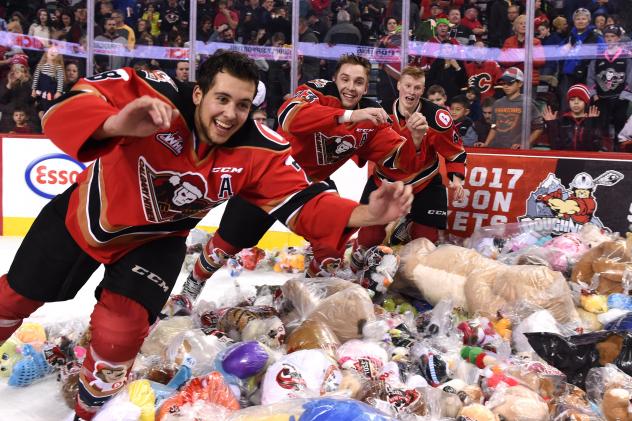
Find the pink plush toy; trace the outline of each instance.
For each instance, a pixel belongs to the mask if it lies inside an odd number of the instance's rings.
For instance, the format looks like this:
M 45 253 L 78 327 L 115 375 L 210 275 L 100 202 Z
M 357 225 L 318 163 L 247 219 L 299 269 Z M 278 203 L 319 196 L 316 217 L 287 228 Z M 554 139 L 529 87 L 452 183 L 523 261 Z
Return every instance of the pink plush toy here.
M 581 240 L 580 235 L 573 233 L 567 233 L 554 238 L 542 246 L 545 248 L 552 251 L 549 258 L 549 262 L 554 270 L 565 272 L 589 249 Z

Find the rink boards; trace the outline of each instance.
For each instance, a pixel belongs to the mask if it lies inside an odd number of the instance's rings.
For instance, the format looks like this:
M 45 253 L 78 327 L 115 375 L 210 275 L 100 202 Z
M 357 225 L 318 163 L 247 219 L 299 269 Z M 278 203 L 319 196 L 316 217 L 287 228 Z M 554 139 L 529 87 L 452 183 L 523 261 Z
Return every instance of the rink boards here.
M 545 151 L 514 151 L 483 149 L 469 149 L 468 154 L 468 172 L 465 182 L 465 200 L 451 203 L 448 211 L 449 231 L 458 236 L 468 236 L 478 227 L 493 224 L 530 221 L 557 232 L 575 232 L 588 221 L 613 231 L 625 232 L 632 229 L 632 157 L 628 154 L 596 153 L 576 153 Z M 23 236 L 42 207 L 53 197 L 68 188 L 88 163 L 80 163 L 65 155 L 47 139 L 35 136 L 4 135 L 1 139 L 0 150 L 2 169 L 0 173 L 0 234 L 8 236 Z M 352 162 L 348 162 L 333 177 L 342 196 L 359 201 L 367 176 L 367 168 L 359 168 Z M 278 222 L 259 244 L 263 247 L 272 248 L 303 244 L 303 239 L 290 232 Z M 218 226 L 224 207 L 223 205 L 212 210 L 202 221 L 200 228 L 212 231 Z M 593 183 L 588 196 L 580 200 L 575 197 L 572 185 L 575 178 Z M 551 204 L 565 201 L 564 208 L 576 209 L 563 214 Z M 543 200 L 547 195 L 559 197 L 557 201 Z

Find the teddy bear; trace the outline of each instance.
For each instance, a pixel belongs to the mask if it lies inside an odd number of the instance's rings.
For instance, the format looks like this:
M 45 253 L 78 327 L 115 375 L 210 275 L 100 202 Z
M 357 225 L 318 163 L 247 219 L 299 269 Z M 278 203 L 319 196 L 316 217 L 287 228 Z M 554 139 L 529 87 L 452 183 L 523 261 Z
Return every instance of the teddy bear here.
M 630 406 L 630 401 L 632 398 L 632 393 L 626 389 L 616 387 L 607 390 L 604 394 L 601 407 L 604 415 L 607 421 L 632 421 L 632 409 Z
M 489 409 L 483 405 L 479 404 L 472 404 L 462 408 L 459 412 L 457 417 L 457 421 L 463 421 L 467 420 L 476 421 L 499 421 L 499 417 L 495 414 Z
M 544 400 L 535 392 L 524 386 L 518 385 L 502 389 L 496 392 L 489 402 L 493 413 L 501 419 L 508 421 L 549 421 L 549 412 L 548 407 Z
M 577 283 L 581 282 L 592 287 L 594 274 L 598 274 L 597 280 L 599 281 L 596 290 L 601 294 L 607 295 L 613 293 L 622 293 L 624 286 L 622 282 L 625 270 L 632 272 L 632 233 L 628 233 L 626 240 L 621 239 L 602 242 L 585 253 L 576 264 L 573 269 L 570 280 Z

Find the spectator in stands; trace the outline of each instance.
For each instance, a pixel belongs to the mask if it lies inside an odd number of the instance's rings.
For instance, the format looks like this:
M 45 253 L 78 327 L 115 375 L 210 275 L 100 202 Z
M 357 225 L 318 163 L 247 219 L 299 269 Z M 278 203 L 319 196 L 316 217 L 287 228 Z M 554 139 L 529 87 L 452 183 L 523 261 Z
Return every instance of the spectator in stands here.
M 477 88 L 479 92 L 481 100 L 488 98 L 493 97 L 495 93 L 495 88 L 499 79 L 503 73 L 499 65 L 495 60 L 485 59 L 487 55 L 487 50 L 484 42 L 478 40 L 474 45 L 473 56 L 481 60 L 465 61 L 464 63 L 468 86 Z
M 420 41 L 427 41 L 433 38 L 435 34 L 435 28 L 437 20 L 445 16 L 443 10 L 438 3 L 432 3 L 430 7 L 430 17 L 420 22 L 416 27 L 414 36 L 415 40 Z
M 595 28 L 595 29 L 599 34 L 603 35 L 603 30 L 606 26 L 607 18 L 607 16 L 603 14 L 596 14 L 598 15 L 593 15 L 593 24 Z
M 124 21 L 124 17 L 122 11 L 118 10 L 114 10 L 111 15 L 111 18 L 114 19 L 117 34 L 127 39 L 127 45 L 129 50 L 133 50 L 135 47 L 136 39 L 134 31 L 130 27 L 126 25 Z
M 65 84 L 63 90 L 64 93 L 70 91 L 75 82 L 79 79 L 80 75 L 78 63 L 75 61 L 68 61 L 65 66 Z
M 146 8 L 142 16 L 142 19 L 148 21 L 150 24 L 150 33 L 152 37 L 157 38 L 161 33 L 160 25 L 161 17 L 159 12 L 157 11 L 154 3 L 148 3 Z
M 469 113 L 468 117 L 473 121 L 477 121 L 482 118 L 482 114 L 480 97 L 480 93 L 478 88 L 472 86 L 468 86 L 465 90 L 465 95 L 469 103 Z
M 337 15 L 337 23 L 331 27 L 325 36 L 324 42 L 330 44 L 340 44 L 359 45 L 361 41 L 361 34 L 357 27 L 352 24 L 350 14 L 345 10 L 340 10 Z
M 151 25 L 149 21 L 144 19 L 139 19 L 136 24 L 135 39 L 139 40 L 141 38 L 147 33 L 150 37 L 151 35 L 150 31 L 151 29 Z
M 428 89 L 426 93 L 427 99 L 432 102 L 443 107 L 446 107 L 447 100 L 447 96 L 445 90 L 442 86 L 438 85 L 431 85 Z
M 178 61 L 176 65 L 175 75 L 175 79 L 178 81 L 183 82 L 187 82 L 189 79 L 189 62 L 187 61 Z
M 35 127 L 29 122 L 29 118 L 26 109 L 19 105 L 14 107 L 12 114 L 13 125 L 9 129 L 9 133 L 22 134 L 27 134 L 36 133 Z
M 489 17 L 488 27 L 492 29 L 488 32 L 488 43 L 490 47 L 500 48 L 506 39 L 511 35 L 512 23 L 513 19 L 509 17 L 517 17 L 520 12 L 515 10 L 515 6 L 512 6 L 510 0 L 494 0 L 491 6 Z
M 617 5 L 615 0 L 593 0 L 592 4 L 589 8 L 592 13 L 596 15 L 602 14 L 606 16 L 611 14 L 615 14 L 619 13 L 619 8 Z
M 590 93 L 588 87 L 583 84 L 572 85 L 569 90 L 567 96 L 570 111 L 557 118 L 558 112 L 553 110 L 547 105 L 544 108 L 542 115 L 544 119 L 546 131 L 552 148 L 563 150 L 592 151 L 597 151 L 601 150 L 601 135 L 598 122 L 599 112 L 596 106 L 589 106 L 590 100 Z
M 185 39 L 185 35 L 178 31 L 173 28 L 167 35 L 167 46 L 169 47 L 180 48 L 184 47 Z
M 260 108 L 252 112 L 251 117 L 253 120 L 259 122 L 264 125 L 268 126 L 268 121 L 267 123 L 268 118 L 267 114 L 265 110 Z
M 59 98 L 63 92 L 65 80 L 65 70 L 63 57 L 55 46 L 50 46 L 42 56 L 34 72 L 32 87 L 32 97 L 36 99 L 36 104 L 40 119 L 45 112 L 49 109 L 55 99 Z
M 494 98 L 488 97 L 482 101 L 481 107 L 482 111 L 482 118 L 474 122 L 474 128 L 476 132 L 478 139 L 487 139 L 492 126 L 491 121 L 492 117 L 492 113 Z
M 213 32 L 213 21 L 210 17 L 205 15 L 201 19 L 196 35 L 196 40 L 206 43 L 208 42 Z
M 450 101 L 450 113 L 452 116 L 454 128 L 461 137 L 464 146 L 473 146 L 478 141 L 478 137 L 474 129 L 474 123 L 469 117 L 469 100 L 463 95 L 454 96 Z
M 291 40 L 291 31 L 292 33 L 291 22 L 287 18 L 287 11 L 285 7 L 275 7 L 271 14 L 271 18 L 265 28 L 267 33 L 272 34 L 279 32 L 284 33 L 286 40 Z
M 74 6 L 74 21 L 80 28 L 84 37 L 87 32 L 87 8 L 85 2 L 81 1 L 81 2 Z
M 544 64 L 539 68 L 540 80 L 545 83 L 554 88 L 556 88 L 558 84 L 557 73 L 558 63 L 555 59 L 546 58 L 556 54 L 557 47 L 562 40 L 556 32 L 552 34 L 550 29 L 550 25 L 548 21 L 543 21 L 536 27 L 536 36 L 540 41 L 544 50 Z M 550 47 L 547 51 L 546 47 Z
M 178 0 L 168 0 L 166 5 L 161 12 L 162 18 L 160 24 L 160 29 L 163 34 L 168 35 L 174 28 L 177 32 L 182 21 L 188 21 L 188 15 L 186 11 L 178 2 Z
M 271 14 L 274 6 L 274 0 L 262 0 L 260 5 L 257 9 L 256 18 L 259 23 L 262 27 L 266 27 L 268 23 L 271 18 Z
M 23 34 L 25 33 L 24 28 L 28 28 L 27 22 L 22 13 L 16 11 L 11 14 L 10 20 L 7 24 L 7 30 L 11 32 L 21 33 Z M 13 30 L 12 32 L 11 28 L 12 24 L 14 28 L 18 28 L 19 24 L 19 31 Z
M 604 35 L 607 48 L 598 57 L 591 61 L 588 68 L 587 83 L 600 114 L 599 125 L 604 136 L 609 136 L 609 128 L 612 123 L 614 127 L 614 135 L 611 139 L 617 139 L 619 133 L 627 121 L 627 113 L 629 102 L 632 98 L 632 58 L 630 58 L 630 52 L 621 45 L 620 41 L 623 30 L 620 26 L 612 25 L 604 28 Z
M 103 30 L 104 28 L 103 34 L 95 37 L 95 41 L 99 42 L 115 44 L 125 47 L 127 46 L 127 39 L 119 35 L 117 32 L 114 19 L 110 18 L 105 20 Z M 111 54 L 106 56 L 95 56 L 95 62 L 98 62 L 101 71 L 124 67 L 125 61 L 125 57 L 116 56 Z
M 48 11 L 45 9 L 39 9 L 36 14 L 37 18 L 36 22 L 32 24 L 29 28 L 28 35 L 48 39 L 52 39 L 52 31 L 51 24 Z
M 500 79 L 505 96 L 495 101 L 492 108 L 492 126 L 488 135 L 485 141 L 476 143 L 474 146 L 498 148 L 503 148 L 520 149 L 521 145 L 520 141 L 522 134 L 523 94 L 522 96 L 521 91 L 524 79 L 523 72 L 514 66 L 505 71 L 503 75 Z M 543 125 L 542 118 L 533 101 L 531 101 L 531 133 L 528 140 L 528 145 L 532 146 L 539 137 L 543 130 Z
M 74 13 L 67 9 L 66 9 L 61 12 L 60 19 L 58 23 L 58 29 L 56 32 L 55 38 L 58 39 L 73 43 L 78 43 L 82 35 L 81 27 L 74 20 Z
M 382 107 L 387 110 L 391 110 L 393 102 L 400 95 L 396 85 L 400 77 L 400 72 L 401 62 L 394 63 L 381 63 L 378 74 L 377 91 L 378 98 L 381 102 Z M 379 39 L 378 48 L 401 49 L 401 28 L 398 24 L 398 21 L 393 17 L 388 17 L 385 24 L 386 34 Z
M 481 40 L 483 35 L 487 33 L 487 29 L 478 19 L 479 10 L 475 6 L 471 5 L 465 9 L 464 17 L 461 22 L 462 26 L 469 28 L 476 37 L 477 40 Z
M 319 78 L 320 68 L 320 61 L 318 57 L 310 56 L 308 51 L 308 55 L 303 55 L 301 70 L 301 77 L 298 83 L 299 85 L 311 80 Z M 318 43 L 319 41 L 317 36 L 309 27 L 307 19 L 303 17 L 299 17 L 299 42 L 310 43 Z
M 457 95 L 461 95 L 463 89 L 467 86 L 467 78 L 465 70 L 465 66 L 462 61 L 452 58 L 457 51 L 450 43 L 441 43 L 441 49 L 438 53 L 439 57 L 433 60 L 426 77 L 429 84 L 437 84 L 443 87 L 446 92 L 448 100 Z
M 2 120 L 5 122 L 10 119 L 10 111 L 12 107 L 18 104 L 24 106 L 28 106 L 30 111 L 29 114 L 35 114 L 32 107 L 33 99 L 31 96 L 31 77 L 28 65 L 28 59 L 26 55 L 20 54 L 16 54 L 10 58 L 10 70 L 7 76 L 2 95 L 0 97 L 0 104 L 2 104 L 2 111 L 3 116 Z
M 268 60 L 269 66 L 266 101 L 270 110 L 278 110 L 278 109 L 286 98 L 285 97 L 290 91 L 290 64 L 288 61 L 280 60 Z M 271 47 L 281 47 L 287 42 L 284 34 L 280 32 L 273 34 L 271 41 Z
M 223 25 L 228 25 L 235 32 L 239 23 L 239 14 L 234 10 L 229 9 L 227 0 L 220 0 L 218 3 L 218 10 L 216 15 L 214 21 L 213 25 L 216 30 Z
M 450 29 L 449 36 L 455 39 L 462 45 L 472 45 L 475 41 L 475 36 L 473 32 L 466 26 L 462 25 L 461 20 L 461 13 L 459 7 L 451 7 L 448 13 L 448 19 L 450 23 Z
M 504 43 L 502 49 L 501 60 L 503 67 L 507 68 L 512 67 L 517 67 L 524 72 L 524 53 L 526 33 L 526 23 L 527 19 L 526 15 L 520 15 L 513 21 L 513 29 L 515 34 L 507 38 Z M 539 83 L 539 68 L 545 64 L 544 56 L 544 52 L 539 39 L 534 37 L 533 42 L 533 61 L 532 84 L 536 87 Z M 522 48 L 522 52 L 517 50 Z
M 329 25 L 325 22 L 316 14 L 312 11 L 309 11 L 306 16 L 310 29 L 315 33 L 319 40 L 319 42 L 323 42 L 325 36 L 329 29 Z
M 563 42 L 562 46 L 558 52 L 562 57 L 560 61 L 560 92 L 567 92 L 570 86 L 580 83 L 586 83 L 586 81 L 590 60 L 578 58 L 578 56 L 585 53 L 584 45 L 596 44 L 604 46 L 604 41 L 591 24 L 591 14 L 586 8 L 579 8 L 573 14 L 573 27 L 570 34 Z M 562 112 L 568 111 L 568 102 L 562 101 Z
M 226 23 L 217 29 L 219 30 L 214 32 L 209 41 L 212 42 L 230 43 L 231 44 L 235 43 L 234 31 Z

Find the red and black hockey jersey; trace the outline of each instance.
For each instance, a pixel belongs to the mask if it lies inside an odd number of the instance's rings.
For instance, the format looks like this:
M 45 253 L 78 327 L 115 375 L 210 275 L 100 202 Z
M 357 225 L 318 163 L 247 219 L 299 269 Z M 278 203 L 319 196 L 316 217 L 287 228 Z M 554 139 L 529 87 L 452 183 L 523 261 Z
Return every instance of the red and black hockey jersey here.
M 309 176 L 316 180 L 325 180 L 355 154 L 363 161 L 370 161 L 378 163 L 385 168 L 409 170 L 414 169 L 420 159 L 412 142 L 407 142 L 387 124 L 376 126 L 369 121 L 342 124 L 337 121 L 346 111 L 342 106 L 338 90 L 334 82 L 321 79 L 310 81 L 298 87 L 294 96 L 283 103 L 278 112 L 279 126 L 278 131 L 292 144 L 292 154 Z M 381 106 L 379 104 L 366 98 L 362 98 L 358 105 L 358 109 Z
M 407 172 L 376 166 L 373 177 L 377 185 L 381 184 L 382 180 L 393 181 L 401 181 L 412 186 L 415 194 L 424 189 L 439 171 L 439 155 L 445 158 L 448 175 L 450 180 L 454 174 L 464 179 L 467 154 L 463 147 L 461 138 L 455 130 L 450 113 L 444 108 L 437 105 L 432 102 L 422 98 L 415 112 L 421 112 L 427 120 L 429 128 L 422 142 L 420 154 L 423 158 L 423 164 L 413 171 Z M 393 122 L 393 129 L 406 138 L 408 142 L 412 144 L 412 136 L 410 131 L 406 126 L 406 119 L 399 111 L 398 107 L 399 99 L 394 102 L 391 118 Z
M 489 60 L 487 61 L 479 62 L 473 61 L 465 62 L 464 66 L 468 79 L 468 86 L 476 88 L 480 93 L 480 97 L 481 101 L 486 98 L 494 96 L 495 91 L 495 87 L 502 75 L 502 71 L 498 63 Z
M 267 212 L 313 242 L 338 243 L 346 240 L 348 218 L 357 204 L 325 191 L 329 188 L 323 183 L 312 184 L 290 154 L 290 145 L 277 133 L 249 119 L 239 131 L 224 145 L 211 147 L 205 157 L 197 157 L 193 118 L 192 86 L 176 83 L 162 71 L 146 72 L 125 68 L 103 73 L 77 82 L 67 96 L 48 111 L 43 121 L 45 133 L 65 152 L 82 161 L 96 160 L 77 179 L 78 188 L 73 191 L 66 219 L 67 228 L 80 247 L 99 262 L 108 263 L 116 260 L 130 250 L 157 237 L 172 235 L 186 235 L 210 209 L 238 194 Z M 97 140 L 90 138 L 107 118 L 119 112 L 126 104 L 144 95 L 158 98 L 181 111 L 169 129 L 143 138 L 128 137 Z M 327 227 L 312 223 L 316 213 L 327 222 Z

